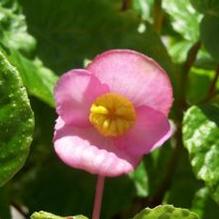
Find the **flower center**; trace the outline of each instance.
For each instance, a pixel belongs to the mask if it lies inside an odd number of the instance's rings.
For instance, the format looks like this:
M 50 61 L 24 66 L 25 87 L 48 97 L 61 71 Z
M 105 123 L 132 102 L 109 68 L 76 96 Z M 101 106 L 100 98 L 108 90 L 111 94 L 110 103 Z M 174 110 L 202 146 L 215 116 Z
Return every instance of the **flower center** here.
M 91 106 L 90 110 L 89 119 L 91 123 L 101 134 L 105 136 L 112 137 L 120 136 L 133 126 L 136 118 L 136 115 L 135 110 L 132 103 L 125 97 L 115 93 L 107 93 L 105 94 L 100 96 L 96 98 L 96 99 Z

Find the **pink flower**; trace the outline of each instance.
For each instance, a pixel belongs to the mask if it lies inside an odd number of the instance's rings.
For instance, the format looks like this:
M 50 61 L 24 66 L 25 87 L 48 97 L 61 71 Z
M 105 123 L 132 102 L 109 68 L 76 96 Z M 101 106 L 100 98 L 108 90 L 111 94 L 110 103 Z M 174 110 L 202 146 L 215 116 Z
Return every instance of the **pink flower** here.
M 110 50 L 96 57 L 86 69 L 77 69 L 71 70 L 63 75 L 58 82 L 55 91 L 55 96 L 57 107 L 57 112 L 59 116 L 55 127 L 54 142 L 55 151 L 61 160 L 68 165 L 72 167 L 82 169 L 94 174 L 105 176 L 115 176 L 132 171 L 140 161 L 142 157 L 162 144 L 170 137 L 171 133 L 170 126 L 167 116 L 172 103 L 172 87 L 168 77 L 164 70 L 154 61 L 150 58 L 140 53 L 129 50 Z

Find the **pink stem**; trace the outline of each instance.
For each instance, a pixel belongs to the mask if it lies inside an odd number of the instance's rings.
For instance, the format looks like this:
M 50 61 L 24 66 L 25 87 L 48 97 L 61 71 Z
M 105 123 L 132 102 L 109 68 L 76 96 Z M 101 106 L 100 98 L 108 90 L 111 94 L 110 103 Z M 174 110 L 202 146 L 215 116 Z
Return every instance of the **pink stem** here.
M 96 188 L 95 198 L 94 202 L 94 206 L 93 210 L 92 219 L 99 219 L 100 217 L 101 206 L 102 202 L 102 198 L 103 194 L 104 186 L 105 177 L 99 175 L 97 179 Z

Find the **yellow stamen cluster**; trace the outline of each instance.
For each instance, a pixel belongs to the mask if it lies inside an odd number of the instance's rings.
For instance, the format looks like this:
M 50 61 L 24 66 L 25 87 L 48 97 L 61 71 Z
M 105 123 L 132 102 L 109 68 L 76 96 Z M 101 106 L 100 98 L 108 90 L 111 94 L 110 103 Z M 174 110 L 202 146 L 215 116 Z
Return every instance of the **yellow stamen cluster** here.
M 90 109 L 89 120 L 94 127 L 103 135 L 109 137 L 114 137 L 123 135 L 129 129 L 133 126 L 136 118 L 136 115 L 135 110 L 132 103 L 125 97 L 115 93 L 107 93 L 105 94 L 100 96 L 95 100 Z

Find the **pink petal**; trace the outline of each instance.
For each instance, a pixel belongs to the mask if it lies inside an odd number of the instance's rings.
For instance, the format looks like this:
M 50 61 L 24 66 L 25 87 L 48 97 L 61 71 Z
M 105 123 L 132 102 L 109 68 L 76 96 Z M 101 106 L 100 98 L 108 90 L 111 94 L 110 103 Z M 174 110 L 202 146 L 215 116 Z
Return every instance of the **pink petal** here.
M 140 107 L 136 110 L 137 116 L 136 123 L 134 127 L 125 135 L 115 140 L 115 144 L 120 148 L 124 150 L 129 151 L 129 153 L 134 155 L 141 156 L 148 153 L 152 150 L 164 143 L 171 135 L 171 129 L 168 120 L 164 114 L 149 107 Z
M 55 134 L 54 139 L 55 150 L 57 154 L 64 163 L 74 168 L 77 168 L 85 170 L 91 173 L 106 176 L 117 176 L 131 171 L 134 169 L 141 157 L 137 156 L 129 156 L 125 151 L 121 150 L 113 144 L 112 139 L 103 137 L 92 128 L 78 128 L 66 125 L 62 119 L 58 118 L 56 126 L 56 130 Z
M 152 59 L 144 55 L 134 51 L 128 50 L 112 50 L 105 52 L 95 58 L 91 64 L 86 68 L 95 75 L 102 83 L 106 83 L 109 87 L 111 91 L 117 92 L 125 96 L 134 103 L 136 107 L 145 105 L 155 109 L 162 112 L 167 115 L 172 104 L 172 87 L 168 77 L 164 70 Z
M 87 70 L 75 69 L 77 70 L 72 70 L 63 75 L 58 82 L 55 89 L 55 96 L 57 107 L 57 112 L 62 118 L 65 122 L 69 124 L 71 123 L 76 125 L 82 127 L 89 125 L 88 117 L 89 113 L 90 106 L 96 97 L 104 93 L 108 92 L 108 86 L 101 84 L 99 80 L 92 74 Z

